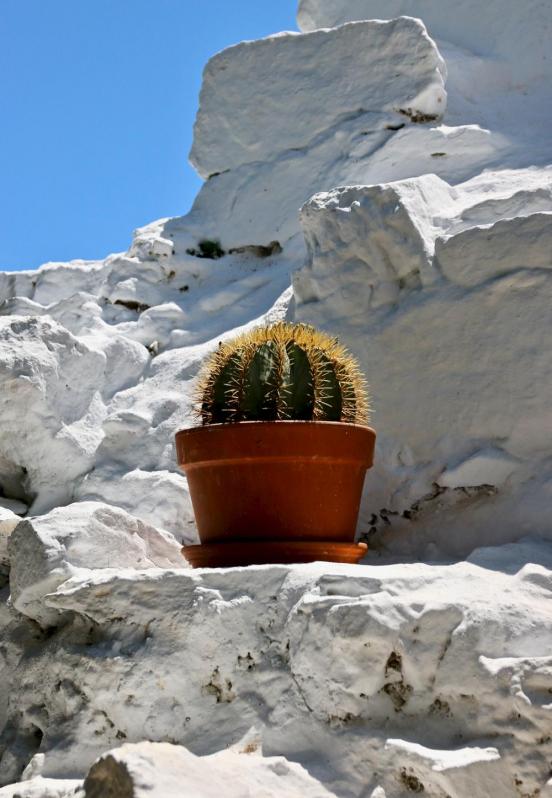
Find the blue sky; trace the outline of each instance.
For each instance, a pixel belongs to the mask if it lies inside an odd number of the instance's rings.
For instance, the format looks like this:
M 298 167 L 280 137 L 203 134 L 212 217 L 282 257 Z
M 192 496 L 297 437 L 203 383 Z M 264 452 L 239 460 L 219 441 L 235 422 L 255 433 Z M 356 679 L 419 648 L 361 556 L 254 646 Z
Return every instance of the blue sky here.
M 158 218 L 186 213 L 201 183 L 187 161 L 203 66 L 212 54 L 241 40 L 258 38 L 282 30 L 296 30 L 295 16 L 297 0 L 91 0 L 0 0 L 0 106 L 3 114 L 0 129 L 0 269 L 32 268 L 50 260 L 102 257 L 127 248 L 133 229 Z

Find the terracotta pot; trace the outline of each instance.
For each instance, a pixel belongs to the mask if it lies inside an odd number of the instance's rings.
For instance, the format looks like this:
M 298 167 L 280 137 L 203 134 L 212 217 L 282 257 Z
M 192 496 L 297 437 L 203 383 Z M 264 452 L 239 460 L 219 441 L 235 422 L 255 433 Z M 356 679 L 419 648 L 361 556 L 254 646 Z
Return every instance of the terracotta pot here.
M 276 421 L 210 425 L 183 430 L 176 434 L 177 460 L 187 476 L 198 529 L 202 544 L 227 544 L 231 541 L 256 543 L 280 542 L 348 544 L 349 550 L 354 539 L 360 500 L 366 470 L 372 465 L 376 432 L 363 426 L 333 422 Z

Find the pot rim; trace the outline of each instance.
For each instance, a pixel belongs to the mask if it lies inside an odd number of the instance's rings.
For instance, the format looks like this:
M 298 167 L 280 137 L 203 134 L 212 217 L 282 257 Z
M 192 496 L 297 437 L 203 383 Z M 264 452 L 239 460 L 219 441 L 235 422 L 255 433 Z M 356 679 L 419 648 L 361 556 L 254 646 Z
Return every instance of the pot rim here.
M 256 425 L 262 426 L 287 425 L 310 425 L 308 426 L 320 425 L 347 428 L 363 429 L 376 435 L 376 430 L 368 425 L 338 421 L 316 420 L 286 419 L 279 420 L 260 420 L 236 421 L 211 424 L 197 425 L 180 429 L 174 435 L 179 436 L 186 434 L 197 434 L 201 431 L 216 429 L 225 429 L 246 426 L 250 427 Z
M 231 422 L 187 428 L 179 431 L 175 435 L 178 465 L 186 472 L 209 463 L 217 463 L 221 466 L 235 463 L 288 462 L 300 461 L 307 462 L 329 463 L 338 461 L 362 464 L 369 468 L 372 464 L 376 433 L 372 428 L 363 425 L 329 421 L 282 420 L 278 421 L 255 421 Z

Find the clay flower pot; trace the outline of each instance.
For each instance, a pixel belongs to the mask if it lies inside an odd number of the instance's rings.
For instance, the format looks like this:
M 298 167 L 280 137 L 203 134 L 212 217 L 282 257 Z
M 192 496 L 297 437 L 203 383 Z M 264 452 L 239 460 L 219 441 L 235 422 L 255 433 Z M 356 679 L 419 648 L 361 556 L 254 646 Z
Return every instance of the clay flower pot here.
M 209 567 L 272 563 L 307 562 L 315 560 L 358 562 L 365 552 L 367 545 L 353 543 L 366 470 L 372 466 L 376 435 L 371 428 L 355 424 L 323 421 L 251 421 L 238 423 L 214 424 L 183 430 L 176 434 L 177 460 L 187 477 L 199 534 L 202 546 L 184 546 L 183 553 L 194 567 Z

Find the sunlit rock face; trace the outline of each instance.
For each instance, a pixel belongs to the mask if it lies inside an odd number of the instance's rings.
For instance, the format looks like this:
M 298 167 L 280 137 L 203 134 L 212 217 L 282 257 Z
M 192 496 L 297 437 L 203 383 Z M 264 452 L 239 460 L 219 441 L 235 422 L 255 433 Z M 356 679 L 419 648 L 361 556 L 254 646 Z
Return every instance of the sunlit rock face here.
M 0 796 L 96 796 L 99 790 L 168 797 L 175 786 L 209 795 L 224 779 L 243 794 L 402 798 L 418 793 L 438 798 L 550 796 L 552 644 L 549 605 L 552 571 L 550 512 L 552 497 L 551 437 L 552 160 L 549 34 L 552 12 L 547 2 L 443 4 L 440 0 L 301 0 L 298 18 L 302 31 L 240 44 L 214 56 L 206 67 L 191 157 L 205 182 L 188 216 L 159 220 L 136 231 L 129 251 L 94 262 L 49 263 L 36 271 L 0 274 L 0 773 Z M 357 533 L 370 544 L 365 564 L 354 567 L 322 564 L 192 572 L 180 553 L 181 544 L 197 540 L 186 480 L 175 465 L 174 432 L 199 422 L 193 399 L 198 365 L 223 340 L 258 324 L 284 319 L 304 321 L 334 333 L 357 355 L 370 383 L 378 441 L 375 464 L 367 478 Z
M 467 555 L 481 539 L 498 544 L 530 531 L 551 537 L 547 515 L 552 481 L 549 454 L 552 438 L 552 418 L 548 401 L 552 377 L 551 349 L 542 345 L 552 322 L 552 169 L 487 174 L 453 187 L 434 175 L 377 186 L 343 188 L 316 195 L 302 208 L 301 218 L 310 255 L 294 276 L 295 316 L 303 321 L 340 327 L 371 380 L 380 453 L 364 500 L 369 541 L 411 556 L 434 557 L 438 550 L 454 557 Z
M 60 616 L 54 611 L 49 611 L 43 599 L 59 585 L 83 570 L 122 567 L 142 569 L 152 567 L 186 567 L 178 544 L 172 535 L 158 531 L 120 509 L 102 503 L 81 501 L 55 509 L 46 515 L 20 520 L 9 538 L 11 600 L 17 610 L 44 626 L 56 625 Z
M 265 798 L 335 798 L 335 794 L 328 791 L 301 766 L 280 756 L 267 757 L 250 755 L 257 751 L 258 742 L 250 742 L 239 748 L 221 751 L 209 756 L 198 757 L 183 746 L 164 742 L 145 742 L 125 744 L 100 756 L 90 769 L 84 780 L 56 779 L 33 776 L 16 786 L 7 788 L 1 793 L 7 798 L 101 798 L 180 798 L 184 795 L 216 798 L 222 794 L 228 798 L 246 798 L 253 795 Z
M 199 110 L 195 125 L 191 161 L 203 177 L 247 164 L 272 159 L 286 152 L 308 149 L 316 139 L 328 136 L 344 122 L 368 114 L 395 114 L 399 116 L 442 118 L 446 105 L 444 62 L 421 22 L 410 18 L 399 18 L 389 22 L 367 21 L 301 35 L 287 33 L 252 42 L 246 42 L 219 53 L 210 60 L 205 71 Z M 311 68 L 315 60 L 318 68 Z
M 2 420 L 0 452 L 0 482 L 4 496 L 30 502 L 35 510 L 71 500 L 71 485 L 77 477 L 89 470 L 94 461 L 94 454 L 101 435 L 101 425 L 104 409 L 99 390 L 103 381 L 106 359 L 104 354 L 71 334 L 66 328 L 47 317 L 9 315 L 0 319 L 0 369 Z
M 345 566 L 325 563 L 218 570 L 112 568 L 79 573 L 42 598 L 42 606 L 66 620 L 23 656 L 12 678 L 7 712 L 11 731 L 18 708 L 28 729 L 38 728 L 45 734 L 6 739 L 5 763 L 34 757 L 26 775 L 68 780 L 85 774 L 99 755 L 122 744 L 145 739 L 183 745 L 199 758 L 231 748 L 238 757 L 253 758 L 239 767 L 262 769 L 262 757 L 282 756 L 303 766 L 332 795 L 364 795 L 381 788 L 390 796 L 407 794 L 405 784 L 420 784 L 428 795 L 488 796 L 493 783 L 501 796 L 517 796 L 516 779 L 529 795 L 548 779 L 551 648 L 550 588 L 552 584 L 552 544 L 528 538 L 522 543 L 476 550 L 468 560 L 451 565 L 415 564 Z M 6 638 L 14 647 L 23 621 Z M 99 771 L 113 776 L 114 764 Z
M 547 58 L 549 46 L 547 26 L 550 22 L 551 14 L 548 4 L 539 0 L 530 0 L 522 6 L 518 4 L 505 5 L 501 0 L 490 0 L 483 5 L 474 0 L 466 0 L 457 4 L 453 10 L 445 4 L 427 0 L 299 0 L 297 19 L 300 28 L 304 31 L 337 26 L 353 21 L 372 19 L 385 20 L 405 15 L 422 18 L 433 38 L 446 41 L 483 57 L 492 55 L 503 65 L 512 65 L 519 81 L 539 79 L 551 74 L 552 66 Z

